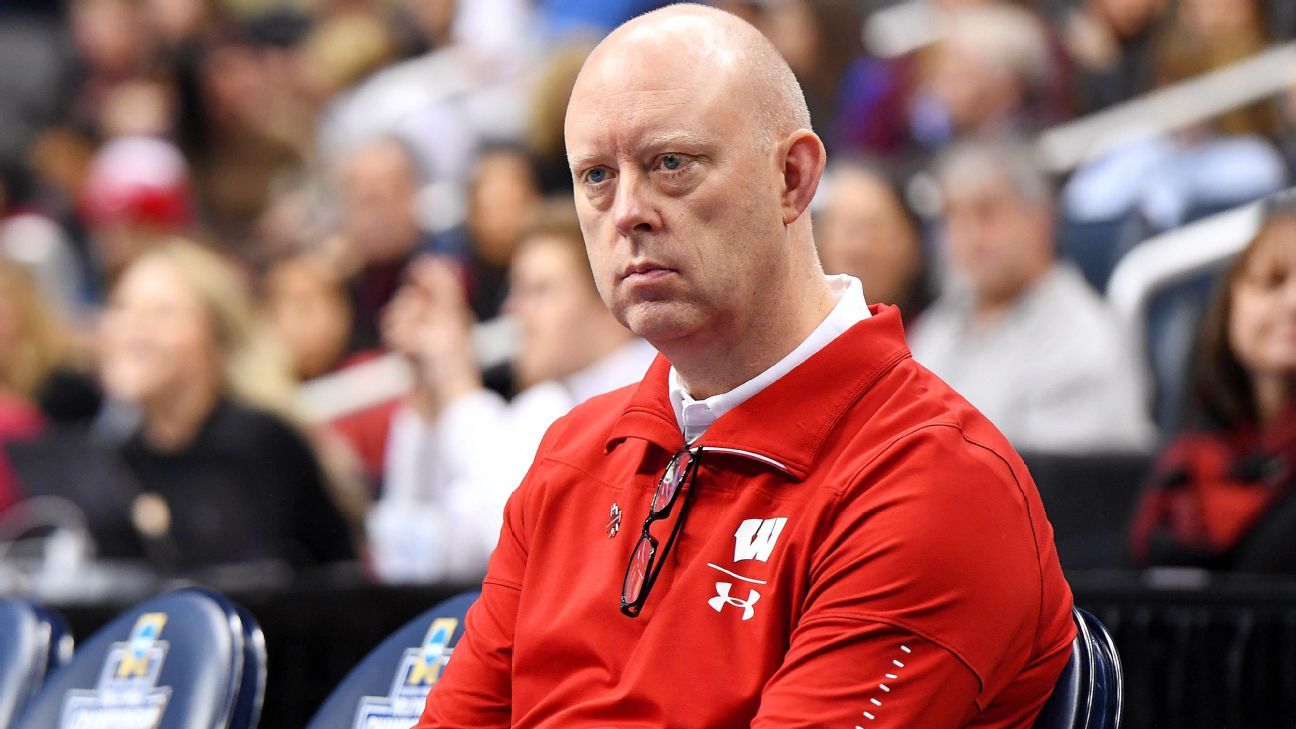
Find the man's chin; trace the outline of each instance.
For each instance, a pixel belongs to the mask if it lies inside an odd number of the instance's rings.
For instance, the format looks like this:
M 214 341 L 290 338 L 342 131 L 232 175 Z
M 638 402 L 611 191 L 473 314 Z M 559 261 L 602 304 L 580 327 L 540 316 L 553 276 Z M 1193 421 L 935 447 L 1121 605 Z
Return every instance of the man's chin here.
M 696 333 L 699 328 L 699 315 L 693 307 L 679 302 L 665 302 L 655 301 L 634 304 L 628 307 L 621 318 L 624 324 L 638 336 L 656 345 L 662 343 L 678 340 Z

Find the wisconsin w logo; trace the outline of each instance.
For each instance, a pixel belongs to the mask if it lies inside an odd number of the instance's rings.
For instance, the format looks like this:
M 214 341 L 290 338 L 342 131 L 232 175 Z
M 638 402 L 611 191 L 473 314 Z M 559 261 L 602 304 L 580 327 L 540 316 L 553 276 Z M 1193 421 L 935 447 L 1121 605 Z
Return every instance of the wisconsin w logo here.
M 764 562 L 768 560 L 787 521 L 786 516 L 769 519 L 748 519 L 742 522 L 735 533 L 734 563 L 754 559 Z

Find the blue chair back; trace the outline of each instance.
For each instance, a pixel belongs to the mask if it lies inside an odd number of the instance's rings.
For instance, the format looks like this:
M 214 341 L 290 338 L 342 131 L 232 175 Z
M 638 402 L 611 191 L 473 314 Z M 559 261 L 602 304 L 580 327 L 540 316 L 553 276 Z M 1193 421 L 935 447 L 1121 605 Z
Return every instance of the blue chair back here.
M 1146 314 L 1145 336 L 1150 368 L 1154 379 L 1154 415 L 1158 426 L 1165 432 L 1173 432 L 1179 428 L 1184 411 L 1194 353 L 1203 322 L 1216 282 L 1231 258 L 1218 265 L 1198 272 L 1158 291 L 1149 299 Z
M 240 605 L 233 604 L 241 623 L 244 639 L 244 662 L 239 693 L 236 703 L 230 729 L 256 729 L 264 702 L 267 677 L 267 654 L 265 636 L 260 626 L 251 613 Z
M 427 696 L 463 632 L 465 614 L 479 594 L 472 592 L 459 595 L 430 609 L 394 633 L 364 658 L 331 693 L 309 724 L 307 729 L 351 729 L 359 727 L 396 725 L 403 721 L 412 726 L 420 718 Z
M 1130 246 L 1130 242 L 1137 239 L 1141 232 L 1137 227 L 1135 219 L 1127 216 L 1091 221 L 1061 220 L 1057 232 L 1059 253 L 1074 262 L 1087 280 L 1097 291 L 1104 291 L 1119 258 Z
M 1119 655 L 1109 633 L 1099 620 L 1086 611 L 1075 607 L 1073 614 L 1078 633 L 1072 645 L 1071 656 L 1058 679 L 1053 691 L 1034 724 L 1034 729 L 1119 729 L 1123 707 L 1123 675 Z
M 20 718 L 17 729 L 62 729 L 78 725 L 111 726 L 117 729 L 223 729 L 235 727 L 232 721 L 242 689 L 245 664 L 245 628 L 235 609 L 219 595 L 203 589 L 188 588 L 159 596 L 132 608 L 101 629 L 80 647 L 72 661 L 51 677 Z
M 68 662 L 72 658 L 73 640 L 65 620 L 60 615 L 24 599 L 0 600 L 0 727 L 8 727 L 43 686 L 47 676 Z
M 204 593 L 219 605 L 229 618 L 240 626 L 243 639 L 243 665 L 240 682 L 229 729 L 254 729 L 258 724 L 264 700 L 267 677 L 267 653 L 264 633 L 256 619 L 247 609 L 215 591 L 193 588 Z

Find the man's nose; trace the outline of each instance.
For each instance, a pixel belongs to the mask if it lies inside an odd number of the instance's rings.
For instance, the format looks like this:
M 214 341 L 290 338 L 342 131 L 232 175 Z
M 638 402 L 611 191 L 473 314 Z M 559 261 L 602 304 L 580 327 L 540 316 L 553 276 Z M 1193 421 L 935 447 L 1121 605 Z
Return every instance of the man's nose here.
M 649 233 L 657 230 L 660 225 L 660 218 L 651 201 L 651 191 L 647 180 L 637 174 L 622 174 L 618 182 L 614 203 L 613 216 L 614 223 L 620 236 L 629 237 L 636 233 Z

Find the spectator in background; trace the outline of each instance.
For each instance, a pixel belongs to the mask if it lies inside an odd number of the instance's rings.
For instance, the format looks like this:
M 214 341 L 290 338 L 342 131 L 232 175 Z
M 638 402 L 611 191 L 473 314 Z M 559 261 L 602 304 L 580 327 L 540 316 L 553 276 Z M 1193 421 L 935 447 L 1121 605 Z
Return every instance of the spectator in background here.
M 119 454 L 139 484 L 133 507 L 134 523 L 149 542 L 161 569 L 187 570 L 246 561 L 273 561 L 301 567 L 350 558 L 355 553 L 347 529 L 329 495 L 321 467 L 304 437 L 269 408 L 282 408 L 289 384 L 282 363 L 259 335 L 247 289 L 238 272 L 216 254 L 189 242 L 170 242 L 141 256 L 125 271 L 113 292 L 102 330 L 101 377 L 108 397 L 138 413 L 137 425 L 120 434 Z
M 0 513 L 18 498 L 17 483 L 4 451 L 4 444 L 11 441 L 32 439 L 38 435 L 46 421 L 38 405 L 38 397 L 58 368 L 67 365 L 73 353 L 73 342 L 27 269 L 18 263 L 0 255 Z
M 903 194 L 883 170 L 864 162 L 853 161 L 830 163 L 823 186 L 826 200 L 816 215 L 816 238 L 824 271 L 830 274 L 845 273 L 860 279 L 868 302 L 899 305 L 906 324 L 912 324 L 930 302 L 931 296 L 918 220 L 905 204 Z
M 428 243 L 416 217 L 416 199 L 420 185 L 420 174 L 415 160 L 402 142 L 392 137 L 382 137 L 361 145 L 341 159 L 335 174 L 340 206 L 337 235 L 328 245 L 339 269 L 346 273 L 353 316 L 348 352 L 357 352 L 374 349 L 379 345 L 379 314 L 399 288 L 404 271 L 415 253 Z
M 1185 427 L 1161 453 L 1133 529 L 1134 556 L 1139 564 L 1186 565 L 1249 572 L 1296 572 L 1296 199 L 1289 193 L 1270 201 L 1259 231 L 1225 274 L 1203 326 L 1192 387 L 1195 410 Z
M 1085 0 L 1071 9 L 1063 24 L 1065 47 L 1076 71 L 1077 102 L 1081 113 L 1090 113 L 1129 99 L 1149 89 L 1153 78 L 1153 40 L 1159 21 L 1167 6 L 1167 0 Z
M 76 60 L 66 41 L 66 25 L 54 17 L 43 17 L 30 12 L 5 12 L 4 3 L 0 1 L 0 14 L 4 18 L 0 26 L 0 69 L 22 69 L 21 73 L 8 72 L 0 76 L 0 159 L 6 163 L 21 158 L 35 137 L 65 113 L 74 74 Z
M 766 3 L 756 19 L 756 25 L 772 42 L 795 73 L 806 95 L 814 128 L 823 130 L 831 143 L 841 137 L 835 123 L 843 116 L 843 107 L 850 104 L 850 94 L 856 90 L 852 85 L 859 70 L 852 67 L 865 55 L 860 31 L 864 22 L 858 3 L 853 0 L 792 0 L 788 2 Z
M 1113 316 L 1073 266 L 1055 259 L 1051 185 L 1023 145 L 967 141 L 953 148 L 937 163 L 936 172 L 944 199 L 944 225 L 957 282 L 936 301 L 914 328 L 909 339 L 915 358 L 947 381 L 981 411 L 1022 451 L 1065 453 L 1149 448 L 1154 435 L 1147 415 L 1146 380 Z
M 96 259 L 102 273 L 103 283 L 111 287 L 120 273 L 139 256 L 169 236 L 188 230 L 195 220 L 188 164 L 175 146 L 160 139 L 145 137 L 123 137 L 111 141 L 101 147 L 90 164 L 82 190 L 79 206 L 93 242 Z
M 55 306 L 66 320 L 73 321 L 82 314 L 83 296 L 87 287 L 81 260 L 71 240 L 62 227 L 35 204 L 33 177 L 21 165 L 0 155 L 0 255 L 27 266 L 36 279 L 45 299 Z
M 443 248 L 461 251 L 466 261 L 466 286 L 470 307 L 478 320 L 486 321 L 498 315 L 506 295 L 510 263 L 520 239 L 540 206 L 541 199 L 535 164 L 527 151 L 517 146 L 495 145 L 485 149 L 477 162 L 468 190 L 468 211 L 465 227 L 447 234 Z
M 346 287 L 335 270 L 321 256 L 307 253 L 285 258 L 273 264 L 265 277 L 263 311 L 275 336 L 288 352 L 296 382 L 302 383 L 342 371 L 380 356 L 377 350 L 348 355 L 348 338 L 352 328 L 352 310 Z M 358 459 L 368 483 L 364 496 L 371 497 L 381 483 L 386 444 L 392 415 L 400 403 L 398 397 L 374 403 L 328 420 L 326 431 L 339 439 L 347 454 Z
M 70 34 L 79 64 L 79 83 L 71 100 L 70 121 L 74 126 L 84 129 L 97 129 L 103 105 L 117 86 L 149 71 L 155 60 L 157 40 L 150 32 L 143 3 L 132 0 L 73 0 L 69 5 Z
M 1162 231 L 1281 190 L 1289 177 L 1282 156 L 1271 140 L 1277 128 L 1277 108 L 1268 98 L 1172 133 L 1164 133 L 1126 145 L 1076 170 L 1063 193 L 1067 218 L 1080 222 L 1112 220 L 1135 214 L 1154 231 Z M 1176 4 L 1167 27 L 1154 48 L 1153 81 L 1157 88 L 1173 85 L 1241 61 L 1265 49 L 1269 40 L 1264 8 L 1258 0 L 1238 0 L 1222 3 L 1211 0 L 1184 0 Z
M 579 70 L 592 47 L 591 39 L 570 39 L 554 49 L 545 61 L 535 85 L 532 100 L 527 138 L 528 146 L 536 158 L 537 174 L 543 194 L 560 194 L 570 189 L 571 179 L 563 136 L 563 125 L 566 108 Z
M 840 136 L 849 149 L 871 153 L 901 163 L 921 162 L 951 141 L 962 137 L 1030 133 L 1065 116 L 1066 110 L 1060 107 L 1062 75 L 1044 23 L 1032 12 L 1018 5 L 994 2 L 944 10 L 936 41 L 909 56 L 881 67 L 860 66 L 851 79 L 853 99 L 848 100 Z
M 311 155 L 316 110 L 295 67 L 296 49 L 257 37 L 265 31 L 250 22 L 247 27 L 204 42 L 200 51 L 190 50 L 180 81 L 179 111 L 187 125 L 179 131 L 180 141 L 193 167 L 196 193 L 203 210 L 205 223 L 229 248 L 240 251 L 251 234 L 251 221 L 263 211 L 273 186 L 281 175 L 304 164 Z
M 264 311 L 275 337 L 287 348 L 295 380 L 302 382 L 322 376 L 337 369 L 344 361 L 353 318 L 347 290 L 335 269 L 318 255 L 301 254 L 275 261 L 264 277 Z
M 646 371 L 656 352 L 617 323 L 598 297 L 585 255 L 583 238 L 568 201 L 531 227 L 521 242 L 510 274 L 511 290 L 506 308 L 517 321 L 521 340 L 514 366 L 523 391 L 510 403 L 482 386 L 469 337 L 470 314 L 452 268 L 440 261 L 419 262 L 385 320 L 390 346 L 408 355 L 416 367 L 416 385 L 407 407 L 397 414 L 388 449 L 388 469 L 384 495 L 368 519 L 375 569 L 381 578 L 395 581 L 479 578 L 499 534 L 504 502 L 523 477 L 548 426 L 586 398 L 636 381 Z
M 1023 133 L 1033 131 L 1050 121 L 1046 105 L 1049 85 L 1055 83 L 1057 72 L 1051 59 L 1044 27 L 1039 19 L 1027 10 L 1006 4 L 990 4 L 950 12 L 946 32 L 932 49 L 924 83 L 912 115 L 915 137 L 929 148 L 971 134 Z

